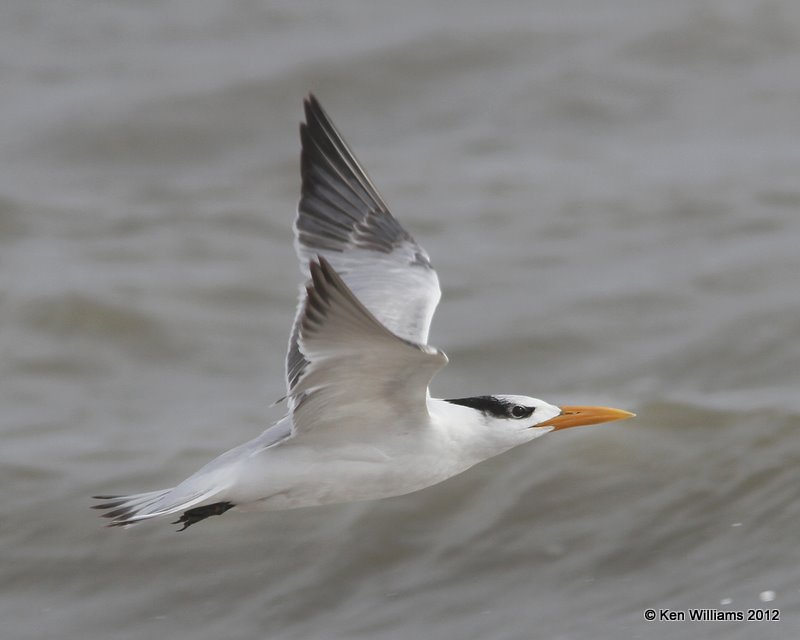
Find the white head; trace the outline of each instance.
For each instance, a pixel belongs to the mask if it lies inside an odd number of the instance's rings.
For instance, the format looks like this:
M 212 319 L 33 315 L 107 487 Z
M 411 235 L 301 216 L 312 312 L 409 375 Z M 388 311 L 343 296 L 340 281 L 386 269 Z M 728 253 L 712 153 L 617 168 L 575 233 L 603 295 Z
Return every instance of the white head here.
M 578 426 L 595 424 L 628 418 L 635 415 L 625 411 L 603 407 L 587 406 L 556 406 L 536 398 L 517 395 L 498 394 L 494 395 L 452 399 L 445 401 L 458 407 L 464 407 L 471 410 L 469 422 L 472 433 L 478 445 L 486 448 L 487 457 L 534 439 L 551 431 Z M 489 453 L 493 449 L 497 453 Z

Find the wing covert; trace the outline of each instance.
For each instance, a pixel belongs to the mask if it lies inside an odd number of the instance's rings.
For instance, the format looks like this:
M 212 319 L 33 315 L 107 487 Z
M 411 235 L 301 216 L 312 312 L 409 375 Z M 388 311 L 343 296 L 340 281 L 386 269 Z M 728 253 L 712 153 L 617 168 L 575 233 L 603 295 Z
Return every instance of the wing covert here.
M 293 388 L 290 395 L 294 429 L 300 431 L 356 427 L 355 420 L 374 421 L 376 416 L 387 421 L 423 417 L 427 412 L 426 402 L 430 378 L 448 361 L 444 353 L 430 346 L 411 342 L 396 336 L 380 323 L 356 297 L 327 261 L 321 257 L 309 264 L 311 279 L 298 321 L 298 348 L 308 363 Z

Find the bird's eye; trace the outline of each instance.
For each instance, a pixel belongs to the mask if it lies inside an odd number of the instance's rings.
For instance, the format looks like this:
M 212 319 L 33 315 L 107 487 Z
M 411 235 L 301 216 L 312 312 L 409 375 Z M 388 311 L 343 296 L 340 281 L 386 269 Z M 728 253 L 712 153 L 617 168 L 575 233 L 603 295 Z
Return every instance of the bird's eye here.
M 510 412 L 512 417 L 518 419 L 525 418 L 529 416 L 534 412 L 534 408 L 527 407 L 520 405 L 515 405 Z

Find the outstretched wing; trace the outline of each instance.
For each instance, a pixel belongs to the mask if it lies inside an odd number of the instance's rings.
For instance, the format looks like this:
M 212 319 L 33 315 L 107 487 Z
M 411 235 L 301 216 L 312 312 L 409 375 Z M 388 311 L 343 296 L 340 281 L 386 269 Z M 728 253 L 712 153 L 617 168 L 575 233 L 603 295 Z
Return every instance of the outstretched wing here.
M 293 427 L 295 432 L 336 433 L 336 438 L 342 438 L 342 431 L 366 433 L 374 431 L 377 425 L 420 423 L 427 417 L 426 401 L 430 379 L 447 361 L 446 355 L 435 348 L 403 339 L 393 334 L 359 301 L 325 258 L 309 263 L 311 279 L 298 320 L 298 348 L 308 363 L 291 391 Z
M 310 263 L 319 256 L 326 259 L 358 299 L 386 329 L 403 339 L 420 344 L 427 343 L 430 324 L 441 294 L 437 275 L 426 253 L 392 216 L 381 196 L 314 96 L 310 94 L 304 104 L 306 120 L 300 127 L 302 146 L 301 162 L 302 192 L 295 224 L 295 245 L 302 271 L 306 277 L 310 277 Z M 305 291 L 301 291 L 300 303 L 287 354 L 287 389 L 290 394 L 308 363 L 298 346 L 298 324 L 303 308 Z

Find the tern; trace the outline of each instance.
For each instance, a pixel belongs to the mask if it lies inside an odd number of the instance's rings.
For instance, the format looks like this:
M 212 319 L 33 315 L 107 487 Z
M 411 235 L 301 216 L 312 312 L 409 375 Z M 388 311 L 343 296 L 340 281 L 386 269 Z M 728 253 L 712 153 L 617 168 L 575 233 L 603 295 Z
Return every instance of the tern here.
M 287 414 L 259 436 L 220 455 L 173 488 L 131 495 L 95 497 L 111 526 L 127 526 L 158 517 L 180 514 L 175 523 L 184 529 L 206 518 L 233 511 L 268 511 L 384 498 L 411 493 L 447 480 L 492 457 L 555 430 L 631 418 L 634 414 L 619 409 L 591 406 L 555 406 L 537 398 L 520 395 L 487 395 L 449 399 L 430 397 L 429 381 L 449 360 L 443 352 L 427 343 L 430 324 L 441 295 L 438 277 L 427 252 L 400 225 L 317 99 L 311 94 L 304 100 L 305 122 L 300 125 L 302 188 L 294 226 L 296 249 L 304 279 L 285 363 Z

